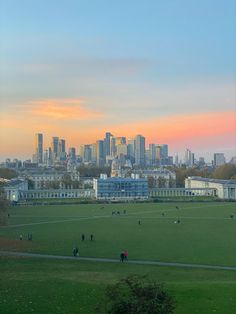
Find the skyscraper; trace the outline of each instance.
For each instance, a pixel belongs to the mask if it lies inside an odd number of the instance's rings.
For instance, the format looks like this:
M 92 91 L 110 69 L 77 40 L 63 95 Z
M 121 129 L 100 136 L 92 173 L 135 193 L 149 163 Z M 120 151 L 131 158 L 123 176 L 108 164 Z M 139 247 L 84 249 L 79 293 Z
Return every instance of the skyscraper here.
M 194 165 L 194 153 L 193 153 L 188 149 L 186 149 L 185 154 L 185 165 L 188 167 L 193 167 Z
M 43 163 L 43 134 L 39 133 L 35 134 L 35 156 L 36 162 L 41 163 Z
M 59 155 L 58 153 L 60 160 L 66 160 L 66 149 L 65 145 L 66 147 L 65 140 L 63 139 L 59 139 Z
M 76 161 L 76 149 L 74 147 L 70 147 L 69 150 L 69 157 L 72 161 Z
M 154 144 L 149 144 L 149 164 L 152 165 L 156 165 L 156 145 Z
M 110 146 L 111 137 L 113 136 L 110 132 L 106 132 L 105 134 L 104 143 L 104 150 L 105 156 L 107 156 L 111 154 L 111 144 Z
M 51 147 L 53 160 L 57 159 L 59 155 L 59 137 L 54 137 L 52 138 Z
M 99 140 L 97 141 L 96 142 L 96 162 L 98 166 L 104 166 L 105 162 L 104 151 L 104 142 L 103 140 Z
M 137 135 L 135 138 L 135 164 L 139 166 L 144 166 L 145 164 L 145 137 L 144 137 L 141 135 Z
M 216 167 L 221 166 L 225 164 L 225 158 L 224 153 L 214 153 L 214 166 Z

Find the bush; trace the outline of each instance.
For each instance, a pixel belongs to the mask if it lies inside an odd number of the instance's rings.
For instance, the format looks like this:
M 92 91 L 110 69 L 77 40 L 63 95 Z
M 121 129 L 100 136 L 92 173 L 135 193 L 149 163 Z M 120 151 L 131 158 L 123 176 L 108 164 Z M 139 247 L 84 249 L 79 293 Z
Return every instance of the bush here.
M 123 313 L 132 314 L 169 314 L 174 313 L 174 307 L 175 309 L 173 298 L 167 293 L 162 284 L 155 281 L 151 281 L 146 278 L 142 276 L 132 275 L 120 280 L 117 284 L 110 285 L 106 288 L 105 297 L 99 304 L 96 309 L 96 313 L 117 314 L 125 314 Z

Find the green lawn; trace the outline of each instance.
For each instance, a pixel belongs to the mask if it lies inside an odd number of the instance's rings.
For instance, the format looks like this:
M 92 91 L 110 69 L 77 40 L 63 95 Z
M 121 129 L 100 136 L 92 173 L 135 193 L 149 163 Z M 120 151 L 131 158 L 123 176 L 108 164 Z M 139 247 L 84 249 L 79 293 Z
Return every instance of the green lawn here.
M 82 256 L 117 258 L 122 249 L 128 249 L 130 259 L 137 259 L 206 264 L 236 266 L 236 219 L 229 219 L 229 214 L 234 213 L 236 218 L 236 208 L 235 203 L 220 203 L 179 203 L 113 204 L 109 205 L 93 204 L 36 206 L 28 207 L 13 207 L 10 212 L 9 225 L 0 229 L 0 241 L 1 249 L 28 252 L 58 254 L 71 256 L 73 245 L 77 245 Z M 0 259 L 1 278 L 0 283 L 1 292 L 0 301 L 0 313 L 94 313 L 94 305 L 102 294 L 106 284 L 114 282 L 128 274 L 145 274 L 160 281 L 165 283 L 171 294 L 176 298 L 177 308 L 176 313 L 182 314 L 197 313 L 236 313 L 235 297 L 236 293 L 236 271 L 190 269 L 124 264 L 117 264 L 74 261 L 45 260 L 26 258 L 4 258 Z M 32 243 L 26 239 L 28 233 L 34 234 Z M 88 237 L 93 232 L 96 241 L 91 242 Z M 110 215 L 113 210 L 120 211 L 121 215 Z M 81 236 L 83 232 L 86 236 L 86 240 L 82 243 Z M 19 240 L 19 234 L 23 234 L 23 241 Z M 173 223 L 179 218 L 180 224 Z M 127 214 L 122 214 L 125 208 Z M 137 223 L 141 219 L 141 226 Z

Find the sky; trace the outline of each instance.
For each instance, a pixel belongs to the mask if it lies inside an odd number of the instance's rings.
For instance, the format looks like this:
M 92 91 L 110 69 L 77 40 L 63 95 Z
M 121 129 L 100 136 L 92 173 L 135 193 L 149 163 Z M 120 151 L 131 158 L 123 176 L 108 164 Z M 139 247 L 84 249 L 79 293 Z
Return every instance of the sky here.
M 52 135 L 66 139 L 67 148 L 73 146 L 78 149 L 81 144 L 88 144 L 104 138 L 104 133 L 108 131 L 117 136 L 124 136 L 131 138 L 138 134 L 144 135 L 147 143 L 169 144 L 170 154 L 183 153 L 187 147 L 198 157 L 203 156 L 210 161 L 214 152 L 224 152 L 228 160 L 232 156 L 236 156 L 236 0 L 142 0 L 92 0 L 35 0 L 0 0 L 0 161 L 7 157 L 30 158 L 34 150 L 34 133 L 43 133 L 45 148 L 50 145 Z

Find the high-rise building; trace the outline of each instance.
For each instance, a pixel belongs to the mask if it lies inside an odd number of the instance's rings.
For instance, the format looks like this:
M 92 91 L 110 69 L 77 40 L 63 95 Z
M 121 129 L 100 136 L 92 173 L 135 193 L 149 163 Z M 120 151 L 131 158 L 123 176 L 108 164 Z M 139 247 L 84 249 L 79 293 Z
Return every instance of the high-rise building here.
M 116 147 L 117 152 L 116 153 L 116 154 L 119 158 L 121 155 L 126 156 L 127 156 L 127 145 L 125 144 L 118 144 Z
M 185 154 L 185 165 L 188 167 L 193 167 L 194 165 L 194 153 L 193 153 L 188 149 L 186 149 Z
M 94 163 L 96 163 L 96 157 L 97 159 L 96 150 L 96 143 L 94 143 L 90 145 L 91 151 L 91 161 Z
M 111 137 L 113 136 L 110 132 L 106 132 L 105 134 L 104 143 L 105 156 L 107 156 L 111 154 Z
M 39 133 L 35 134 L 35 152 L 34 157 L 35 155 L 35 161 L 38 163 L 43 163 L 43 134 Z
M 135 162 L 135 139 L 128 139 L 127 152 L 127 156 L 130 160 L 132 164 L 133 163 Z
M 152 165 L 156 165 L 156 145 L 154 144 L 149 144 L 149 165 L 154 166 Z
M 59 156 L 60 160 L 66 160 L 66 147 L 65 140 L 63 139 L 59 139 Z
M 214 166 L 216 167 L 221 166 L 225 164 L 225 158 L 224 153 L 214 153 L 214 159 L 213 163 L 214 161 Z
M 175 156 L 175 159 L 174 163 L 177 168 L 179 165 L 179 157 L 177 153 Z
M 104 166 L 105 162 L 104 149 L 104 142 L 103 140 L 99 140 L 97 141 L 96 142 L 96 162 L 98 166 Z
M 135 164 L 139 166 L 144 166 L 145 164 L 145 137 L 144 137 L 141 135 L 137 135 L 135 138 Z
M 76 159 L 76 149 L 74 147 L 70 147 L 69 150 L 69 158 L 73 161 L 77 160 Z
M 161 158 L 168 158 L 168 145 L 166 144 L 162 144 L 161 147 Z
M 56 160 L 58 158 L 59 154 L 59 137 L 53 137 L 52 140 L 51 144 L 52 156 L 53 160 Z

